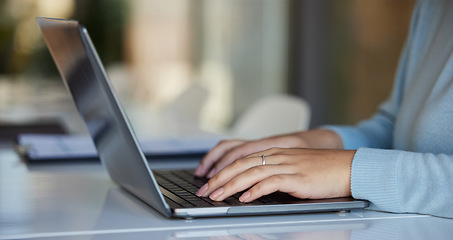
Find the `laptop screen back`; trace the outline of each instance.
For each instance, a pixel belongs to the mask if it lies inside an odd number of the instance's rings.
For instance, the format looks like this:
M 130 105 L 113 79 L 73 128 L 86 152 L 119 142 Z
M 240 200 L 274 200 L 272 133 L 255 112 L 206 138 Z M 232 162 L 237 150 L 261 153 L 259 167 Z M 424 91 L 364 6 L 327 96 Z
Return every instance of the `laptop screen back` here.
M 116 183 L 140 198 L 167 216 L 171 215 L 162 195 L 156 188 L 156 182 L 134 135 L 131 127 L 113 92 L 111 85 L 93 46 L 85 28 L 76 21 L 42 18 L 37 18 L 42 34 L 60 73 L 69 91 L 72 95 L 77 108 L 85 123 L 98 151 L 99 156 L 110 176 Z

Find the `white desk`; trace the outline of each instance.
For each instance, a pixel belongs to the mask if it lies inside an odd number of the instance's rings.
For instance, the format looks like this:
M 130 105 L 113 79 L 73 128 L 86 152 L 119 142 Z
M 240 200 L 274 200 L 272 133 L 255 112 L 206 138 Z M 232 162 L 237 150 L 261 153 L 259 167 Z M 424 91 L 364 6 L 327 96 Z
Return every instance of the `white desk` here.
M 26 165 L 9 146 L 0 147 L 0 239 L 62 239 L 66 240 L 81 239 L 223 239 L 393 239 L 453 239 L 453 220 L 421 215 L 403 214 L 393 214 L 362 210 L 343 214 L 339 213 L 321 213 L 274 216 L 232 217 L 189 220 L 167 219 L 142 202 L 120 189 L 110 181 L 107 174 L 98 162 L 81 162 Z M 196 165 L 196 160 L 188 161 L 178 160 L 179 167 Z M 167 162 L 150 163 L 155 167 L 165 167 L 171 165 Z

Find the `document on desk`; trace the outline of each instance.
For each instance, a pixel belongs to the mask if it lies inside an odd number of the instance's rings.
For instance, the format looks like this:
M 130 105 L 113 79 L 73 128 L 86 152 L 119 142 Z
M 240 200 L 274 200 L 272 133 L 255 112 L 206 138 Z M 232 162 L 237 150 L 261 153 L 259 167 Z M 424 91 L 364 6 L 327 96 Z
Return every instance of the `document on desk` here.
M 60 160 L 69 159 L 97 159 L 97 151 L 92 140 L 89 136 L 81 135 L 38 134 L 22 134 L 18 136 L 17 143 L 19 153 L 26 157 L 30 161 Z M 144 139 L 139 141 L 144 152 L 147 157 L 160 156 L 175 156 L 198 155 L 204 154 L 221 140 L 221 136 L 198 136 L 196 137 L 162 138 L 148 139 Z

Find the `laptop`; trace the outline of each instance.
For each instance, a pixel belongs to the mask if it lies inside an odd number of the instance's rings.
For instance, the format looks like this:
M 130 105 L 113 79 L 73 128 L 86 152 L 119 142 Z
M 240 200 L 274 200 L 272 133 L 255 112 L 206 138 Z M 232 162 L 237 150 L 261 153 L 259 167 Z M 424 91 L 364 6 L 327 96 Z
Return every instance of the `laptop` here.
M 208 180 L 193 177 L 193 169 L 182 169 L 159 171 L 150 168 L 148 162 L 154 159 L 146 159 L 124 111 L 121 107 L 102 64 L 98 56 L 86 29 L 78 21 L 38 17 L 36 20 L 41 30 L 43 37 L 64 82 L 73 99 L 78 110 L 97 149 L 100 160 L 108 172 L 111 179 L 123 189 L 145 202 L 166 217 L 187 218 L 223 216 L 260 215 L 332 211 L 345 211 L 367 207 L 369 202 L 350 198 L 343 198 L 316 200 L 301 200 L 284 193 L 276 193 L 265 196 L 250 203 L 240 203 L 237 194 L 220 202 L 215 202 L 207 198 L 200 198 L 193 194 Z

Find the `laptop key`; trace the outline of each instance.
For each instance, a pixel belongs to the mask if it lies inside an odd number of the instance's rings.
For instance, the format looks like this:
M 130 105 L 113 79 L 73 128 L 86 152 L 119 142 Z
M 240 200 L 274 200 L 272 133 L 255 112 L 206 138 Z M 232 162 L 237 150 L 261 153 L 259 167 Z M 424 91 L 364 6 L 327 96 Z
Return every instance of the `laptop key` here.
M 223 201 L 229 204 L 234 205 L 244 205 L 245 203 L 240 202 L 237 198 L 233 197 L 229 197 L 223 200 Z
M 194 199 L 190 202 L 192 203 L 196 206 L 194 207 L 211 207 L 214 205 L 207 202 L 202 199 L 198 198 L 199 199 Z
M 243 205 L 238 200 L 230 199 L 226 201 L 218 202 L 206 197 L 205 198 L 201 198 L 195 195 L 199 188 L 205 184 L 206 179 L 195 178 L 190 171 L 184 171 L 177 170 L 175 171 L 165 171 L 156 173 L 160 184 L 162 179 L 163 187 L 176 196 L 192 204 L 197 207 L 206 207 L 210 206 L 225 207 L 231 206 L 232 204 L 237 205 Z
M 180 197 L 170 192 L 164 188 L 162 187 L 160 187 L 161 192 L 167 197 L 178 204 L 184 207 L 193 207 L 194 205 Z

